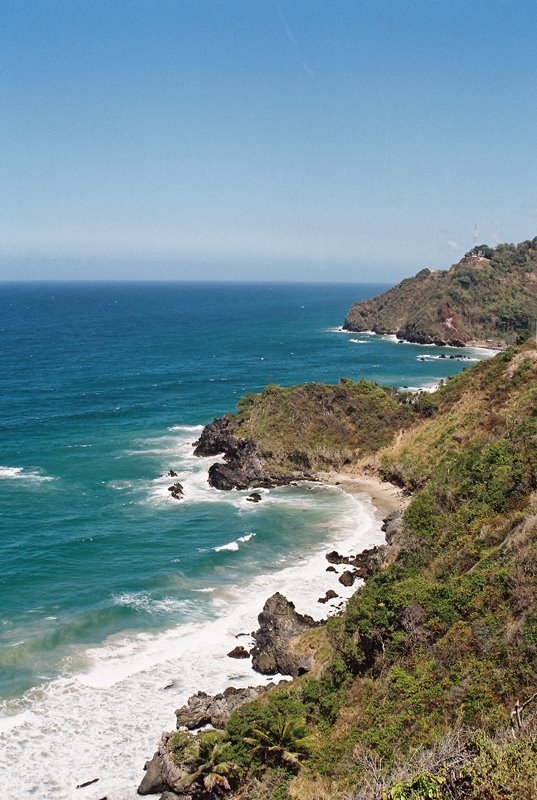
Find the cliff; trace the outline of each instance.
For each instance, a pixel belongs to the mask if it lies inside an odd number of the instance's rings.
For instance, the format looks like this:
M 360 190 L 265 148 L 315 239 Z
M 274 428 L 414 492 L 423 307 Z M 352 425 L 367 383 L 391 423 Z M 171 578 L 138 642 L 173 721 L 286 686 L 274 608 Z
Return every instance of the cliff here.
M 494 249 L 482 245 L 469 253 L 459 262 L 446 271 L 424 269 L 377 297 L 354 304 L 348 312 L 343 327 L 350 331 L 373 331 L 380 334 L 395 334 L 400 339 L 418 343 L 461 346 L 475 343 L 500 347 L 523 340 L 533 331 L 537 314 L 537 238 L 517 245 L 502 244 Z
M 275 687 L 232 711 L 222 731 L 193 738 L 181 731 L 161 744 L 169 797 L 228 797 L 262 800 L 406 800 L 428 798 L 439 800 L 526 800 L 537 795 L 537 411 L 537 349 L 530 343 L 507 350 L 446 382 L 421 410 L 388 393 L 385 403 L 386 418 L 372 424 L 372 436 L 363 420 L 353 431 L 364 438 L 349 457 L 351 467 L 369 467 L 413 493 L 401 522 L 389 530 L 389 544 L 369 562 L 365 585 L 352 596 L 342 614 L 303 634 L 311 671 L 284 685 Z M 301 396 L 296 386 L 286 398 L 273 390 L 250 398 L 229 424 L 248 433 L 252 447 L 266 448 L 270 436 L 272 458 L 281 451 L 288 460 L 290 443 L 299 441 L 306 452 L 316 453 L 318 429 L 326 413 L 326 395 L 317 388 L 306 390 L 308 415 L 290 417 L 280 436 L 269 420 L 273 414 Z M 351 408 L 348 396 L 337 412 Z M 192 787 L 204 777 L 198 793 Z
M 238 412 L 207 425 L 197 443 L 195 454 L 207 456 L 225 453 L 226 464 L 213 464 L 209 472 L 209 483 L 218 489 L 267 487 L 311 478 L 314 471 L 343 468 L 389 444 L 395 435 L 414 420 L 430 414 L 432 405 L 429 395 L 412 395 L 363 380 L 356 382 L 342 378 L 338 385 L 310 384 L 289 387 L 267 386 L 261 393 L 248 395 L 238 403 Z

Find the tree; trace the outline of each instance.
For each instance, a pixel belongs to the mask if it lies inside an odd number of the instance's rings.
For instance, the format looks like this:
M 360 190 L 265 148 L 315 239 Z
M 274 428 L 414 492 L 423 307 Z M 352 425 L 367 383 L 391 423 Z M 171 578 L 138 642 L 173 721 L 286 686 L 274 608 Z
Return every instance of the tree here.
M 259 729 L 253 729 L 251 737 L 245 737 L 244 741 L 252 747 L 252 753 L 260 755 L 263 760 L 270 764 L 287 766 L 297 768 L 301 759 L 308 751 L 311 738 L 308 734 L 307 726 L 303 718 L 291 718 L 287 719 L 281 714 L 277 714 L 272 724 L 266 726 L 265 730 Z

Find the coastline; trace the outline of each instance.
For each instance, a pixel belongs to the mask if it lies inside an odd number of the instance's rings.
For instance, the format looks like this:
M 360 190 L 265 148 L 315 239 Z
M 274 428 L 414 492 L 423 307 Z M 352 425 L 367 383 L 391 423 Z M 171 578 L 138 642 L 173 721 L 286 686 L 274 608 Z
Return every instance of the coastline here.
M 314 554 L 305 559 L 309 564 L 309 580 L 300 583 L 285 581 L 287 592 L 283 586 L 272 586 L 272 591 L 265 598 L 263 611 L 266 613 L 270 601 L 276 601 L 274 590 L 281 593 L 277 602 L 289 602 L 291 609 L 296 608 L 298 615 L 307 610 L 320 620 L 342 613 L 350 597 L 363 586 L 371 568 L 376 569 L 383 559 L 384 544 L 390 541 L 385 524 L 393 513 L 402 511 L 409 499 L 398 486 L 366 473 L 330 472 L 315 474 L 318 482 L 313 485 L 340 489 L 361 508 L 356 520 L 361 522 L 352 533 L 344 528 Z M 260 691 L 260 685 L 274 684 L 291 679 L 283 673 L 269 674 L 253 670 L 252 662 L 248 660 L 242 682 L 230 680 L 229 670 L 224 663 L 220 686 L 202 701 L 208 709 L 213 702 L 217 708 L 226 707 L 228 691 L 233 699 L 238 689 L 246 692 L 238 705 L 251 698 L 247 693 Z M 140 787 L 145 795 L 147 788 L 166 784 L 166 741 L 169 734 L 165 733 L 160 743 L 155 740 L 156 753 L 152 756 L 147 754 L 146 768 L 150 771 L 142 774 Z M 199 703 L 197 692 L 204 689 L 198 682 L 191 690 L 188 697 L 183 693 L 183 724 L 191 730 L 196 728 Z M 286 660 L 296 658 L 293 652 L 293 636 L 286 641 L 280 641 L 281 652 Z M 294 573 L 298 578 L 299 563 L 283 568 L 275 582 L 280 584 L 284 574 Z M 335 598 L 315 599 L 326 587 L 337 590 Z M 244 643 L 248 649 L 257 641 L 253 633 Z M 339 579 L 351 575 L 353 571 L 354 576 L 350 584 Z M 301 608 L 307 596 L 307 604 L 317 608 Z M 270 621 L 265 637 L 275 623 Z M 266 624 L 259 616 L 259 624 Z M 327 552 L 329 546 L 336 549 Z M 360 563 L 360 554 L 365 557 Z M 192 713 L 189 701 L 193 702 Z M 260 614 L 262 607 L 255 610 Z
M 217 612 L 215 617 L 202 623 L 193 623 L 159 634 L 132 638 L 114 637 L 92 651 L 92 668 L 68 678 L 53 682 L 40 702 L 15 721 L 15 727 L 5 733 L 7 779 L 21 797 L 29 796 L 40 787 L 61 800 L 71 797 L 74 786 L 88 778 L 99 777 L 99 782 L 85 790 L 86 800 L 98 800 L 105 794 L 112 800 L 129 800 L 142 777 L 144 760 L 151 757 L 162 731 L 174 725 L 174 710 L 200 689 L 214 695 L 229 686 L 240 688 L 280 680 L 282 676 L 265 676 L 252 670 L 250 661 L 237 661 L 226 656 L 237 643 L 249 644 L 245 639 L 237 639 L 237 634 L 257 628 L 257 618 L 266 600 L 276 592 L 280 592 L 296 605 L 297 611 L 322 619 L 339 611 L 361 583 L 358 579 L 354 586 L 343 586 L 337 578 L 349 567 L 343 563 L 328 571 L 327 553 L 335 548 L 345 558 L 384 543 L 382 520 L 402 499 L 398 488 L 370 476 L 342 473 L 323 474 L 323 483 L 314 483 L 307 487 L 307 494 L 313 494 L 324 485 L 334 491 L 339 489 L 351 498 L 333 520 L 333 527 L 323 544 L 318 544 L 310 553 L 306 548 L 297 558 L 280 567 L 276 572 L 259 575 L 245 585 L 229 587 L 214 593 Z M 31 741 L 35 744 L 55 730 L 50 759 L 40 765 L 43 771 L 29 768 L 21 771 L 21 754 Z M 107 710 L 96 732 L 91 724 L 74 738 L 80 716 L 86 716 L 94 706 Z M 130 746 L 127 759 L 111 742 L 117 742 L 118 731 L 130 730 L 137 744 Z M 67 752 L 77 742 L 77 752 L 69 763 L 59 763 L 52 753 Z M 338 598 L 323 605 L 317 599 L 329 588 L 337 590 Z M 200 644 L 212 641 L 210 653 Z M 175 685 L 172 693 L 163 689 L 170 684 Z M 247 504 L 250 514 L 256 509 Z M 61 722 L 58 726 L 58 702 Z
M 397 486 L 376 476 L 368 474 L 364 472 L 358 473 L 330 471 L 326 472 L 316 473 L 316 478 L 322 483 L 333 486 L 338 486 L 348 494 L 364 497 L 371 501 L 378 514 L 384 516 L 395 511 L 403 510 L 409 502 L 409 497 Z

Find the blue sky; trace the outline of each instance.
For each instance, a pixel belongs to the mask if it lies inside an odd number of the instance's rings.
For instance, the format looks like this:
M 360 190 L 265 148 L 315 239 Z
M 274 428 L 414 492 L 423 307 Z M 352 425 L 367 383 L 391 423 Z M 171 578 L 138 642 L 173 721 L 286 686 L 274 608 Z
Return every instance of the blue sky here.
M 477 222 L 480 242 L 519 241 L 537 236 L 537 5 L 516 0 L 59 0 L 2 0 L 0 38 L 0 279 L 145 279 L 396 280 L 425 266 L 447 267 L 471 247 L 473 226 Z

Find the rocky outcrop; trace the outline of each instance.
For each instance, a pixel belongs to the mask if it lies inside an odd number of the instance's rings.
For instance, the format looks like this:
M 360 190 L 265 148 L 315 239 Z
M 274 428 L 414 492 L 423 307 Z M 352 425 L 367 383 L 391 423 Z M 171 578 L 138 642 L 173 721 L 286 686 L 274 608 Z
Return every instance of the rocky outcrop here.
M 237 646 L 227 654 L 228 657 L 238 659 L 248 659 L 250 656 L 249 652 L 242 646 Z
M 182 484 L 177 482 L 172 485 L 168 487 L 168 491 L 171 493 L 171 497 L 178 500 L 182 499 L 184 495 L 184 490 Z
M 384 563 L 386 546 L 374 546 L 374 547 L 366 549 L 357 555 L 350 558 L 348 562 L 351 566 L 355 567 L 354 572 L 354 576 L 364 579 L 371 577 L 380 567 Z
M 170 797 L 179 798 L 183 800 L 192 800 L 196 796 L 195 787 L 192 783 L 192 776 L 187 766 L 179 764 L 175 761 L 168 747 L 169 740 L 172 734 L 164 733 L 159 744 L 158 749 L 150 761 L 146 762 L 145 768 L 146 772 L 137 790 L 138 795 L 148 795 L 164 793 Z
M 274 684 L 269 684 L 265 686 L 241 688 L 228 687 L 224 692 L 213 696 L 200 692 L 188 698 L 187 703 L 176 711 L 177 728 L 186 728 L 192 730 L 208 725 L 223 729 L 232 712 L 238 707 L 244 703 L 255 699 Z
M 297 652 L 294 647 L 295 640 L 306 631 L 320 624 L 307 615 L 302 615 L 296 612 L 294 604 L 278 592 L 267 600 L 261 613 L 258 618 L 260 627 L 253 635 L 256 644 L 251 651 L 253 668 L 263 674 L 274 674 L 279 673 L 295 677 L 308 671 L 312 668 L 311 657 Z
M 352 586 L 355 577 L 365 579 L 369 577 L 383 564 L 385 556 L 385 546 L 374 546 L 376 547 L 366 549 L 357 555 L 345 556 L 340 555 L 337 551 L 331 551 L 325 556 L 331 565 L 336 564 L 340 565 L 342 564 L 354 567 L 353 572 L 347 571 L 342 574 L 339 579 L 340 583 L 346 586 Z M 402 512 L 393 512 L 387 519 L 393 516 L 393 526 L 401 524 L 394 516 Z M 328 569 L 328 570 L 335 571 L 333 567 Z
M 272 473 L 265 468 L 262 457 L 257 446 L 253 440 L 240 438 L 233 431 L 229 419 L 216 419 L 204 428 L 199 439 L 195 444 L 194 454 L 200 456 L 223 455 L 226 463 L 214 463 L 209 470 L 208 481 L 211 486 L 220 490 L 259 488 L 268 488 L 280 485 L 286 485 L 301 475 L 277 475 Z M 248 499 L 252 502 L 259 502 L 261 498 L 260 494 L 254 493 Z
M 386 541 L 389 546 L 392 542 L 394 537 L 401 529 L 403 520 L 403 513 L 401 510 L 397 510 L 390 513 L 383 521 L 381 529 L 385 534 Z
M 317 602 L 323 604 L 327 603 L 329 600 L 334 599 L 338 597 L 338 595 L 334 590 L 330 589 L 328 590 L 327 590 L 324 597 L 319 598 Z
M 257 503 L 261 501 L 262 497 L 258 492 L 254 492 L 247 497 L 246 500 L 250 502 Z
M 203 429 L 199 439 L 194 444 L 194 455 L 204 457 L 215 456 L 221 454 L 226 453 L 229 445 L 229 438 L 233 435 L 230 429 L 229 421 L 225 419 L 214 419 L 212 423 L 206 425 Z

